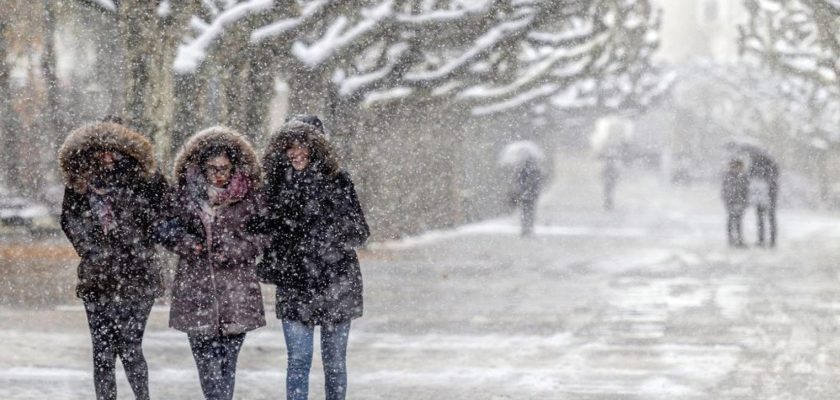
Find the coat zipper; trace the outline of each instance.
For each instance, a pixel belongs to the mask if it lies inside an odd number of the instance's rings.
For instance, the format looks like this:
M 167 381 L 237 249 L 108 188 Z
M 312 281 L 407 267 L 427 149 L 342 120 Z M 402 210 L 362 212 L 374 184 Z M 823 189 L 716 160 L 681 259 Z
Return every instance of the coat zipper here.
M 215 312 L 215 322 L 219 329 L 215 334 L 220 334 L 222 329 L 217 285 L 216 284 L 214 270 L 214 266 L 211 253 L 212 249 L 212 227 L 215 220 L 215 216 L 209 215 L 209 223 L 206 229 L 209 240 L 207 240 L 208 244 L 207 255 L 207 261 L 209 266 L 212 289 L 213 289 L 213 300 Z

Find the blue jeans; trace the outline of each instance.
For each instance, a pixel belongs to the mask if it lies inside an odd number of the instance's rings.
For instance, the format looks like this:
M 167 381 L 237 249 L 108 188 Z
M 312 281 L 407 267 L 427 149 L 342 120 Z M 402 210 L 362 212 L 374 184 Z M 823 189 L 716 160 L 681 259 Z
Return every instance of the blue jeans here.
M 315 327 L 298 321 L 283 320 L 282 324 L 287 348 L 288 362 L 286 384 L 287 400 L 306 400 L 308 396 L 309 375 L 312 363 L 314 334 Z M 321 325 L 321 353 L 325 376 L 326 400 L 341 400 L 345 399 L 347 383 L 346 366 L 346 351 L 350 327 L 349 322 L 333 325 Z

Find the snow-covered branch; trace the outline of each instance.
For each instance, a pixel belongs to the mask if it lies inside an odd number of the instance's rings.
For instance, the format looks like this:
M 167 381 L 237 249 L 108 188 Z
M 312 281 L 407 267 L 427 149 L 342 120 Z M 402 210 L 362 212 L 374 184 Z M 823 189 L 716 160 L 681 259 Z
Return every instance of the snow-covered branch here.
M 441 66 L 432 70 L 411 73 L 406 76 L 406 80 L 415 82 L 422 81 L 435 81 L 450 77 L 455 73 L 463 69 L 478 58 L 498 46 L 501 41 L 506 39 L 511 34 L 526 28 L 531 23 L 531 18 L 524 18 L 519 20 L 507 21 L 490 30 L 476 40 L 473 47 L 469 48 L 458 56 L 446 62 Z
M 777 141 L 772 135 L 782 136 L 785 140 L 792 139 L 809 146 L 813 144 L 815 140 L 824 143 L 840 141 L 840 134 L 835 130 L 840 123 L 840 97 L 833 90 L 801 76 L 780 73 L 765 66 L 746 63 L 735 65 L 716 65 L 708 63 L 698 63 L 679 70 L 680 82 L 677 86 L 683 108 L 704 110 L 708 106 L 701 104 L 693 104 L 691 99 L 706 99 L 712 96 L 715 100 L 711 112 L 704 113 L 703 118 L 733 134 Z
M 116 4 L 111 0 L 76 0 L 76 2 L 85 6 L 93 7 L 99 11 L 107 13 L 113 13 L 115 14 L 118 10 Z
M 658 95 L 660 85 L 652 84 L 656 69 L 650 65 L 650 57 L 658 42 L 659 13 L 647 0 L 595 0 L 587 2 L 556 0 L 491 0 L 458 2 L 375 0 L 348 2 L 321 0 L 297 0 L 298 10 L 278 18 L 252 18 L 253 23 L 236 25 L 245 28 L 249 44 L 270 46 L 283 75 L 291 80 L 301 73 L 308 79 L 318 75 L 346 101 L 371 103 L 381 99 L 389 101 L 400 95 L 466 102 L 479 115 L 541 103 L 545 105 L 571 104 L 567 101 L 550 101 L 551 96 L 568 97 L 572 92 L 587 98 L 583 102 L 620 107 L 629 104 L 646 104 Z M 268 0 L 232 1 L 225 4 L 203 0 L 218 8 L 207 22 L 197 17 L 191 22 L 197 37 L 187 40 L 179 50 L 175 67 L 180 72 L 193 71 L 205 58 L 212 45 L 229 33 L 227 28 L 271 6 Z M 600 82 L 595 86 L 579 82 Z
M 840 65 L 837 61 L 840 57 L 840 38 L 836 35 L 840 27 L 840 11 L 837 0 L 744 0 L 750 19 L 740 27 L 741 36 L 740 41 L 742 51 L 781 73 L 799 76 L 819 84 L 840 89 Z
M 215 42 L 225 33 L 225 29 L 231 25 L 236 23 L 246 17 L 266 10 L 273 6 L 274 0 L 250 0 L 238 4 L 216 15 L 211 23 L 206 25 L 199 35 L 179 46 L 177 54 L 174 62 L 174 68 L 177 73 L 190 73 L 196 70 L 206 57 L 208 49 Z
M 308 45 L 299 41 L 295 42 L 292 48 L 292 52 L 302 62 L 311 67 L 317 66 L 335 55 L 343 48 L 349 45 L 371 31 L 393 14 L 393 0 L 387 0 L 375 7 L 361 11 L 362 19 L 349 28 L 346 27 L 351 23 L 346 16 L 339 16 L 329 27 L 323 37 Z
M 274 38 L 287 33 L 298 27 L 305 25 L 314 18 L 318 16 L 321 11 L 323 11 L 327 2 L 326 0 L 319 0 L 310 2 L 304 6 L 300 15 L 293 18 L 286 18 L 255 29 L 251 35 L 251 43 L 259 43 L 269 39 Z
M 117 8 L 115 4 L 112 0 L 89 0 L 93 3 L 104 9 L 112 12 L 116 12 Z
M 590 8 L 582 7 L 566 10 L 565 24 L 558 30 L 556 21 L 549 20 L 548 29 L 537 27 L 531 30 L 520 43 L 520 51 L 516 58 L 517 72 L 506 79 L 479 83 L 460 92 L 457 97 L 475 104 L 473 112 L 480 115 L 488 112 L 510 110 L 531 104 L 540 109 L 546 104 L 556 109 L 577 109 L 591 107 L 618 109 L 645 107 L 666 92 L 672 80 L 657 73 L 657 69 L 650 64 L 650 57 L 658 42 L 659 14 L 646 2 L 603 2 L 592 3 Z M 554 93 L 547 89 L 554 88 Z

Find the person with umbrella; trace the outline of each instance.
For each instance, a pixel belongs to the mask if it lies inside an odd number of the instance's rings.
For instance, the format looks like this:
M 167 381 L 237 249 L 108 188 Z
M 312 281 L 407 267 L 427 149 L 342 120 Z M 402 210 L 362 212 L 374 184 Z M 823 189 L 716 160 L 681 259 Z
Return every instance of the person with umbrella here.
M 731 150 L 735 150 L 746 155 L 750 161 L 747 170 L 747 175 L 750 181 L 759 180 L 766 183 L 767 193 L 767 206 L 757 207 L 758 245 L 776 247 L 778 232 L 776 210 L 779 186 L 779 166 L 775 159 L 765 150 L 754 144 L 729 142 L 726 146 Z M 769 234 L 769 242 L 765 241 Z
M 545 158 L 543 153 L 536 144 L 530 141 L 519 141 L 510 144 L 503 149 L 499 161 L 502 166 L 512 166 L 514 170 L 514 177 L 509 195 L 509 201 L 515 206 L 521 209 L 520 215 L 521 221 L 521 233 L 524 238 L 533 234 L 537 201 L 542 186 L 543 174 L 539 163 Z

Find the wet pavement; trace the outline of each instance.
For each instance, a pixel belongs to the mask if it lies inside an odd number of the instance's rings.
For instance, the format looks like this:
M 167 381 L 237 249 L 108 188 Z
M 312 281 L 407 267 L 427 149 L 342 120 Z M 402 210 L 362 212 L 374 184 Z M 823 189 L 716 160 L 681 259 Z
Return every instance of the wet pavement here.
M 373 244 L 363 257 L 366 315 L 353 323 L 348 354 L 349 399 L 815 399 L 840 397 L 840 335 L 840 278 L 837 257 L 840 246 L 840 216 L 831 213 L 785 209 L 780 212 L 780 246 L 775 249 L 726 249 L 722 211 L 714 184 L 674 187 L 661 185 L 653 175 L 641 172 L 627 177 L 618 191 L 618 209 L 611 213 L 600 210 L 596 165 L 581 159 L 579 174 L 560 177 L 541 200 L 536 237 L 521 239 L 513 216 L 419 236 L 404 241 Z M 17 298 L 8 291 L 27 293 L 43 285 L 54 301 L 9 301 L 0 310 L 0 399 L 93 399 L 90 345 L 83 308 L 50 280 L 48 274 L 38 273 L 39 281 L 6 279 L 3 298 Z M 201 399 L 198 380 L 185 335 L 167 328 L 167 307 L 163 303 L 153 310 L 144 344 L 154 399 Z M 249 334 L 239 360 L 236 399 L 275 399 L 284 397 L 285 348 L 279 324 L 272 316 L 269 326 Z M 321 364 L 317 359 L 313 368 L 310 398 L 324 398 Z M 56 280 L 72 276 L 72 268 L 58 262 Z M 119 374 L 121 398 L 132 398 L 124 376 Z M 267 306 L 273 316 L 273 290 L 265 287 Z

